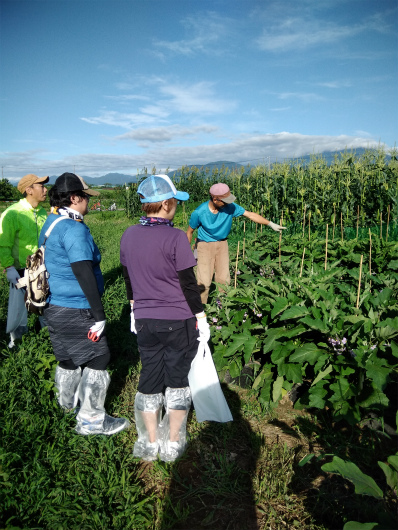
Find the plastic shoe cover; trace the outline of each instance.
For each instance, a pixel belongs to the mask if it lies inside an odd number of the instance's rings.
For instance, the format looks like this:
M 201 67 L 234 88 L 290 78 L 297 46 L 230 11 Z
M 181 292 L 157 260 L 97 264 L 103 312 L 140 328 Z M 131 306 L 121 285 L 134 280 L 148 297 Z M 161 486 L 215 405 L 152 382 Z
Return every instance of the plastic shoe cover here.
M 81 378 L 81 368 L 80 366 L 74 370 L 64 369 L 57 365 L 55 373 L 55 384 L 58 404 L 63 408 L 67 410 L 73 410 L 77 406 L 79 395 L 79 385 Z
M 165 398 L 166 413 L 160 425 L 159 430 L 160 459 L 166 462 L 171 462 L 182 456 L 186 448 L 187 442 L 186 426 L 188 415 L 192 401 L 190 387 L 176 388 L 172 388 L 166 387 Z M 182 417 L 177 437 L 179 441 L 170 441 L 170 416 L 173 415 L 173 411 L 185 411 L 185 415 Z
M 161 460 L 165 462 L 174 462 L 178 458 L 182 456 L 186 448 L 186 443 L 183 444 L 179 441 L 171 442 L 173 441 L 167 441 L 163 447 L 163 449 L 160 454 Z
M 79 397 L 81 407 L 76 417 L 77 423 L 76 430 L 78 434 L 86 435 L 93 434 L 101 434 L 110 435 L 116 433 L 129 427 L 129 423 L 127 419 L 121 418 L 114 418 L 106 414 L 104 406 L 106 395 L 110 380 L 110 376 L 106 370 L 96 370 L 86 367 L 83 371 L 79 388 Z
M 146 442 L 143 440 L 138 440 L 134 445 L 133 456 L 140 458 L 145 461 L 153 461 L 157 459 L 159 449 L 159 445 L 157 441 L 153 442 Z
M 161 418 L 161 413 L 163 402 L 163 393 L 153 394 L 145 394 L 137 392 L 135 399 L 135 420 L 138 439 L 134 445 L 133 456 L 140 458 L 147 461 L 151 461 L 157 459 L 158 449 L 158 429 Z M 156 435 L 156 441 L 150 443 L 149 438 L 150 438 L 148 428 L 153 429 L 152 434 Z

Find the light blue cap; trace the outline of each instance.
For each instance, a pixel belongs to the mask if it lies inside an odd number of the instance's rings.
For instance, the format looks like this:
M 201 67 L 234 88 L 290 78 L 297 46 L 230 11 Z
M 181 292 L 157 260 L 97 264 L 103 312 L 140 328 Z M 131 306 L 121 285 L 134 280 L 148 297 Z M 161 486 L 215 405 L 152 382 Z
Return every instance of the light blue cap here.
M 185 201 L 189 199 L 189 194 L 186 192 L 178 191 L 171 180 L 167 175 L 152 175 L 140 183 L 137 193 L 144 197 L 140 197 L 141 203 L 153 203 L 169 199 L 174 198 L 180 201 Z

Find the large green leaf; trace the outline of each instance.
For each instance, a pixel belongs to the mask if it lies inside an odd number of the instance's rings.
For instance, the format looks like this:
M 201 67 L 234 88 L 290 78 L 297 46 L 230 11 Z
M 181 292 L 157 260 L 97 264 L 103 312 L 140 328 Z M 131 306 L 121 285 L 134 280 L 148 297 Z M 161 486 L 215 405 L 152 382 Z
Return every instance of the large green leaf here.
M 328 392 L 320 385 L 315 386 L 317 387 L 311 387 L 310 391 L 309 392 L 309 406 L 321 409 L 324 409 L 326 400 L 325 399 L 326 396 Z
M 277 298 L 275 303 L 271 312 L 271 318 L 274 319 L 276 315 L 280 313 L 289 305 L 289 301 L 285 298 Z
M 396 490 L 398 486 L 398 475 L 397 471 L 383 462 L 378 461 L 379 466 L 383 471 L 385 475 L 386 479 L 388 485 L 391 489 Z
M 378 523 L 362 523 L 354 521 L 349 521 L 351 522 L 348 522 L 344 525 L 343 530 L 376 530 L 380 528 Z
M 314 329 L 323 333 L 327 333 L 328 331 L 328 327 L 323 321 L 318 318 L 314 319 L 309 316 L 307 316 L 299 320 L 301 323 L 305 324 L 312 329 Z
M 280 338 L 284 335 L 284 328 L 272 328 L 267 330 L 267 332 L 266 336 L 264 340 L 264 345 L 263 352 L 264 354 L 274 349 L 275 345 L 275 341 Z
M 372 388 L 369 394 L 366 395 L 366 397 L 361 397 L 362 400 L 358 399 L 358 404 L 363 408 L 375 408 L 379 409 L 381 408 L 388 407 L 389 403 L 389 399 L 384 393 L 377 389 Z
M 372 302 L 375 307 L 378 307 L 383 304 L 387 301 L 389 300 L 393 293 L 392 289 L 385 287 L 380 294 L 379 292 L 378 295 L 372 299 Z
M 296 305 L 289 308 L 285 311 L 283 313 L 280 317 L 280 320 L 285 320 L 302 317 L 307 315 L 309 314 L 309 310 L 307 307 L 303 306 L 298 306 Z
M 370 359 L 366 364 L 366 374 L 370 380 L 372 380 L 374 385 L 378 390 L 383 391 L 385 388 L 389 379 L 389 377 L 392 371 L 390 367 L 381 366 L 375 363 Z
M 300 363 L 307 362 L 313 365 L 317 361 L 318 357 L 324 353 L 324 350 L 319 349 L 316 344 L 311 343 L 307 343 L 302 346 L 296 349 L 296 351 L 290 356 L 289 361 L 291 362 Z
M 278 376 L 273 385 L 272 398 L 273 402 L 274 402 L 278 401 L 281 396 L 283 383 L 284 379 L 282 376 Z
M 329 364 L 325 369 L 320 371 L 312 383 L 311 387 L 312 386 L 315 386 L 316 384 L 330 373 L 332 372 L 333 368 L 332 364 Z
M 354 484 L 356 493 L 359 494 L 371 496 L 377 499 L 383 499 L 383 493 L 372 477 L 365 474 L 353 463 L 342 459 L 334 455 L 332 462 L 325 464 L 321 467 L 322 471 L 339 474 Z
M 302 365 L 298 364 L 287 362 L 289 363 L 282 363 L 280 364 L 278 372 L 281 376 L 285 376 L 286 379 L 294 383 L 302 383 Z
M 353 395 L 353 390 L 352 392 L 351 386 L 349 382 L 346 378 L 340 376 L 336 382 L 330 385 L 330 390 L 334 393 L 330 398 L 330 402 L 338 402 L 342 401 L 344 402 Z
M 240 350 L 245 350 L 246 344 L 248 343 L 250 348 L 251 344 L 254 348 L 255 338 L 248 333 L 241 333 L 233 335 L 233 340 L 229 343 L 228 347 L 224 353 L 224 357 L 229 357 L 233 355 Z

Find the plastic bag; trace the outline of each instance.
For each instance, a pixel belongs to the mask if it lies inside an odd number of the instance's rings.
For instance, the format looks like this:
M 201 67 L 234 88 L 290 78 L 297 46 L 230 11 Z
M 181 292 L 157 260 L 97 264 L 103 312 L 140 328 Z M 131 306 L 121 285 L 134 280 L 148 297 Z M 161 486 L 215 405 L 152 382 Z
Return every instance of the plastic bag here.
M 188 375 L 189 386 L 191 387 L 192 398 L 198 422 L 209 421 L 226 422 L 233 421 L 233 418 L 222 391 L 217 372 L 211 354 L 208 344 L 200 341 L 197 354 L 192 362 L 190 371 Z
M 14 285 L 10 284 L 8 308 L 7 322 L 6 333 L 10 333 L 14 332 L 14 338 L 21 338 L 23 334 L 27 332 L 27 312 L 24 299 L 24 290 L 18 290 Z

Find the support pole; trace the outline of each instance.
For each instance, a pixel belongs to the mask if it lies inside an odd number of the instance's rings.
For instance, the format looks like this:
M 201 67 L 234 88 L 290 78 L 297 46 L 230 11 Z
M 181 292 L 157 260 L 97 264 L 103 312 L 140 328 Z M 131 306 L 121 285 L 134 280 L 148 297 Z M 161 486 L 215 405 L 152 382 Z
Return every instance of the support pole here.
M 363 255 L 361 255 L 360 265 L 359 276 L 358 285 L 357 300 L 356 307 L 358 310 L 359 306 L 360 291 L 361 285 L 362 267 L 363 259 Z
M 235 279 L 234 286 L 236 289 L 237 285 L 237 275 L 238 265 L 239 247 L 240 241 L 238 241 L 237 253 L 236 257 L 235 274 Z

